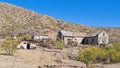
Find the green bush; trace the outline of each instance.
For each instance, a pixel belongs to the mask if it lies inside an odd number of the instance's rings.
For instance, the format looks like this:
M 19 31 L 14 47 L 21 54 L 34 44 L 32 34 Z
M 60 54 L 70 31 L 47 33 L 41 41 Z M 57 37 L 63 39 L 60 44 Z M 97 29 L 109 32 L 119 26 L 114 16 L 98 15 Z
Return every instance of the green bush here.
M 20 36 L 17 38 L 20 43 L 24 38 Z
M 118 43 L 115 42 L 111 44 L 110 43 L 109 47 L 105 48 L 108 50 L 110 63 L 119 63 L 120 61 L 120 43 L 116 42 Z
M 80 51 L 78 56 L 77 59 L 87 64 L 88 66 L 94 59 L 93 52 L 94 51 L 87 48 L 85 49 Z
M 95 46 L 91 46 L 88 48 L 87 48 L 80 50 L 80 51 L 77 58 L 78 60 L 83 62 L 87 64 L 88 65 L 91 63 L 102 63 L 100 62 L 104 63 L 108 62 L 106 63 L 120 63 L 120 43 L 113 43 L 113 44 L 106 48 L 97 47 Z
M 120 43 L 112 43 L 113 48 L 118 51 L 120 51 Z
M 31 40 L 32 38 L 32 36 L 28 34 L 21 36 L 17 36 L 18 41 L 21 42 L 23 40 Z
M 58 49 L 62 49 L 64 46 L 63 42 L 61 41 L 63 40 L 56 40 L 55 45 L 56 45 Z
M 12 55 L 16 52 L 17 48 L 16 47 L 18 43 L 19 42 L 17 42 L 13 40 L 6 40 L 4 41 L 3 41 L 1 45 L 2 45 L 1 48 L 5 51 L 6 51 L 7 56 L 8 55 Z
M 63 40 L 57 39 L 59 40 L 51 40 L 51 42 L 56 48 L 61 49 L 65 46 L 64 45 L 62 41 Z
M 32 36 L 28 34 L 24 35 L 23 38 L 27 40 L 31 40 L 32 38 Z
M 95 51 L 95 59 L 96 57 L 95 62 L 106 62 L 108 58 L 108 51 L 107 50 L 103 48 L 97 47 Z
M 78 59 L 78 60 L 82 61 L 87 64 L 97 62 L 106 61 L 108 56 L 108 52 L 106 50 L 99 47 L 97 47 L 91 46 L 91 47 L 84 49 L 83 50 L 79 52 Z
M 111 63 L 119 63 L 120 61 L 120 52 L 115 49 L 111 49 L 107 51 L 109 52 L 109 58 Z

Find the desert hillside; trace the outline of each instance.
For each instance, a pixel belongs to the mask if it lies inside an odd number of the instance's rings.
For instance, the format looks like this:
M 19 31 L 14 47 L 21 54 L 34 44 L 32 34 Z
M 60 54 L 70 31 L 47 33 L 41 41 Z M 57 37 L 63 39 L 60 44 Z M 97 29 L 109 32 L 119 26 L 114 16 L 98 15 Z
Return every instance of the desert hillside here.
M 53 31 L 57 32 L 62 29 L 63 30 L 73 31 L 80 32 L 89 32 L 87 33 L 94 32 L 103 30 L 107 31 L 107 32 L 110 36 L 110 41 L 120 41 L 119 39 L 120 37 L 120 28 L 99 28 L 86 26 L 82 25 L 74 24 L 70 22 L 66 22 L 59 19 L 54 18 L 43 14 L 39 14 L 35 12 L 19 7 L 16 6 L 11 4 L 0 2 L 0 35 L 6 35 L 10 34 L 15 35 L 21 33 L 38 34 L 43 33 L 41 32 L 45 29 L 49 29 Z

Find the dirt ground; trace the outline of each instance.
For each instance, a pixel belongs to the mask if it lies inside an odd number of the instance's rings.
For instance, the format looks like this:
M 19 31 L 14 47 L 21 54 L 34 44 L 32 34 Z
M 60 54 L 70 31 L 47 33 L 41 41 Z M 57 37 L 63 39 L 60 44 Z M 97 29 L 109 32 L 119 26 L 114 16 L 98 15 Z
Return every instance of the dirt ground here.
M 70 60 L 68 59 L 70 58 L 69 55 L 77 53 L 79 50 L 77 50 L 78 48 L 75 50 L 74 50 L 70 48 L 61 50 L 51 49 L 44 48 L 40 47 L 40 48 L 35 49 L 37 50 L 28 50 L 20 49 L 16 52 L 14 56 L 10 56 L 4 55 L 4 52 L 1 52 L 0 55 L 0 68 L 39 68 L 39 66 L 46 68 L 48 68 L 44 66 L 53 66 L 57 68 L 75 68 L 75 66 L 80 67 L 78 68 L 83 67 L 85 68 L 85 64 L 78 61 Z
M 76 54 L 79 52 L 79 48 L 78 47 L 70 48 L 64 48 L 63 50 L 51 49 L 44 48 L 40 47 L 41 48 L 38 48 L 34 50 L 30 50 L 20 49 L 16 52 L 14 56 L 10 56 L 4 55 L 4 52 L 0 51 L 0 68 L 39 68 L 40 65 L 43 68 L 51 68 L 46 66 L 54 66 L 56 68 L 86 68 L 86 65 L 85 64 L 78 61 L 75 61 L 73 57 L 77 55 Z M 109 64 L 103 65 L 99 64 L 101 65 L 97 64 L 95 68 L 120 68 L 120 64 Z M 101 66 L 103 67 L 100 67 Z

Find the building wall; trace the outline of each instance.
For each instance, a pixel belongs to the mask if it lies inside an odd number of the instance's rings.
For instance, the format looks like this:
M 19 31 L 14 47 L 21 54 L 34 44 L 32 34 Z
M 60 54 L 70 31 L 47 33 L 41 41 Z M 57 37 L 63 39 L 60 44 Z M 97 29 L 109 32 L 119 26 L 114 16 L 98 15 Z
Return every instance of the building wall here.
M 73 42 L 77 42 L 78 44 L 82 44 L 81 43 L 83 39 L 82 37 L 73 37 L 75 38 L 69 37 L 64 37 L 64 44 L 68 44 L 68 40 L 72 40 Z
M 78 43 L 79 44 L 81 44 L 84 38 L 82 37 L 76 37 L 72 40 Z
M 101 32 L 98 36 L 98 43 L 101 44 L 108 44 L 109 42 L 109 37 L 107 33 L 103 31 L 104 32 Z
M 94 45 L 107 44 L 109 43 L 109 38 L 108 34 L 104 31 L 102 31 L 102 32 L 96 35 L 97 36 L 84 37 L 85 38 L 78 36 L 79 37 L 75 36 L 64 36 L 59 32 L 57 36 L 57 39 L 61 39 L 62 40 L 64 44 L 68 44 L 68 40 L 71 40 L 78 43 L 79 44 L 89 44 Z
M 97 45 L 104 44 L 108 44 L 109 42 L 109 38 L 108 34 L 104 31 L 102 31 L 102 32 L 95 36 L 87 37 L 84 38 L 83 44 L 90 44 Z
M 85 37 L 84 39 L 84 43 L 82 44 L 86 44 L 97 45 L 98 43 L 98 37 L 96 36 L 92 36 L 94 37 Z

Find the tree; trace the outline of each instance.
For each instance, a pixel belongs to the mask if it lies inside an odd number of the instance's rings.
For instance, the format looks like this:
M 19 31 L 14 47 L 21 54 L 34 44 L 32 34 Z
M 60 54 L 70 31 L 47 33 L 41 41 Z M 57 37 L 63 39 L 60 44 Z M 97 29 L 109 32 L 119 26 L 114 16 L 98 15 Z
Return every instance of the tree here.
M 6 40 L 2 42 L 2 46 L 1 46 L 4 51 L 6 51 L 7 56 L 8 55 L 12 55 L 16 52 L 17 48 L 16 45 L 17 47 L 18 42 L 13 40 Z

